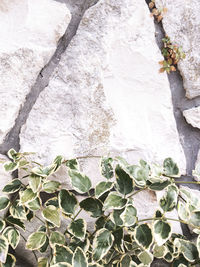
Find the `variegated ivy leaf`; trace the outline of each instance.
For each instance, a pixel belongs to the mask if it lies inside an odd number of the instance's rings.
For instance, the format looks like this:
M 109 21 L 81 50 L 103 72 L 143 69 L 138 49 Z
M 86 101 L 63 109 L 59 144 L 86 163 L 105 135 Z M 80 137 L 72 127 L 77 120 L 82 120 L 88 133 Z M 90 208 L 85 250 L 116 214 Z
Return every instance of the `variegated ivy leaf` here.
M 46 207 L 50 205 L 52 205 L 56 207 L 57 209 L 59 207 L 58 198 L 56 197 L 55 197 L 48 199 L 45 203 L 45 205 Z
M 133 183 L 133 179 L 129 176 L 129 174 L 125 172 L 119 164 L 118 164 L 115 169 L 116 179 L 116 187 L 117 191 L 124 195 L 131 194 L 129 193 L 133 192 L 134 187 Z
M 15 218 L 11 216 L 8 216 L 6 219 L 6 220 L 8 223 L 20 228 L 25 231 L 25 226 L 23 222 L 19 219 Z
M 84 193 L 88 192 L 91 188 L 92 184 L 90 179 L 85 175 L 75 170 L 69 170 L 68 173 L 71 180 L 71 182 L 73 189 L 77 191 L 79 193 Z
M 125 209 L 121 215 L 120 216 L 121 220 L 123 221 L 123 225 L 126 227 L 129 227 L 133 225 L 137 222 L 137 216 L 136 218 L 137 212 L 137 210 L 131 205 L 127 205 L 125 208 Z
M 49 176 L 54 173 L 55 170 L 57 166 L 55 165 L 57 164 L 53 164 L 48 166 L 42 167 L 35 167 L 32 169 L 32 173 L 37 175 L 38 176 L 44 177 L 44 178 Z
M 119 209 L 123 208 L 126 204 L 127 203 L 127 199 L 122 198 L 117 192 L 111 192 L 106 199 L 104 203 L 104 207 L 102 207 L 106 210 L 107 209 Z
M 88 198 L 87 198 L 80 202 L 80 207 L 86 211 L 87 212 L 91 214 L 91 217 L 97 218 L 101 216 L 103 214 L 102 207 L 103 209 L 103 205 L 101 201 L 97 199 L 90 197 Z
M 61 186 L 61 184 L 59 182 L 55 181 L 45 181 L 47 182 L 43 183 L 42 189 L 47 193 L 53 193 L 59 190 Z
M 146 183 L 149 176 L 149 167 L 147 166 L 143 166 L 131 165 L 126 167 L 126 170 L 133 179 L 136 185 L 141 188 L 147 185 L 146 184 Z
M 16 201 L 11 205 L 9 210 L 12 217 L 13 216 L 15 218 L 25 220 L 27 219 L 27 215 L 25 209 L 25 207 L 19 204 L 19 201 L 18 200 Z
M 51 205 L 43 209 L 42 214 L 45 219 L 49 222 L 58 227 L 60 227 L 60 219 L 59 208 L 58 210 L 55 206 Z
M 124 254 L 126 255 L 123 255 L 120 261 L 120 265 L 118 266 L 123 267 L 130 267 L 131 261 L 132 260 L 129 254 Z
M 164 221 L 159 220 L 154 222 L 153 227 L 154 238 L 158 245 L 159 246 L 163 245 L 170 237 L 171 235 L 171 225 L 168 223 Z
M 73 252 L 67 247 L 63 245 L 57 244 L 55 244 L 53 251 L 53 262 L 54 264 L 59 263 L 65 263 L 72 264 L 72 262 Z M 60 265 L 57 266 L 60 267 Z
M 41 177 L 33 174 L 32 173 L 29 177 L 29 185 L 33 192 L 36 193 L 40 187 L 41 183 Z
M 196 227 L 200 227 L 200 211 L 192 211 L 190 214 L 189 223 L 190 223 Z
M 113 222 L 118 226 L 122 226 L 123 225 L 123 221 L 121 217 L 121 215 L 123 212 L 125 208 L 118 210 L 113 210 L 113 211 L 110 217 Z
M 7 255 L 6 262 L 4 263 L 0 263 L 1 265 L 0 266 L 3 267 L 15 267 L 16 259 L 14 256 L 14 255 L 8 253 Z
M 68 215 L 73 215 L 78 204 L 78 202 L 74 194 L 71 193 L 67 190 L 63 189 L 59 191 L 58 197 L 59 205 L 62 212 Z
M 63 161 L 63 157 L 59 155 L 59 156 L 56 157 L 53 162 L 53 165 L 57 165 L 56 166 L 54 170 L 55 171 L 62 165 Z
M 77 247 L 73 255 L 72 262 L 72 266 L 75 267 L 88 267 L 88 264 L 86 256 L 83 250 L 79 247 Z
M 50 236 L 50 239 L 49 239 L 51 247 L 54 247 L 55 244 L 59 244 L 64 245 L 65 243 L 65 236 L 61 233 L 57 231 L 53 232 L 52 232 Z
M 101 172 L 102 176 L 103 176 L 107 179 L 111 179 L 113 177 L 114 173 L 112 165 L 113 161 L 113 160 L 114 159 L 110 158 L 103 157 L 101 160 Z
M 153 248 L 153 255 L 157 258 L 163 258 L 165 254 L 166 254 L 168 250 L 167 250 L 166 246 L 162 245 L 163 246 L 158 246 L 156 243 Z
M 8 153 L 7 154 L 10 159 L 14 160 L 14 161 L 19 159 L 20 158 L 20 154 L 17 152 L 12 148 L 8 151 Z
M 101 182 L 96 185 L 95 192 L 95 196 L 98 198 L 106 192 L 111 190 L 113 186 L 113 183 L 111 182 L 103 182 L 105 181 Z
M 147 264 L 147 266 L 152 263 L 154 257 L 153 256 L 150 252 L 146 251 L 141 252 L 138 256 L 139 260 L 146 266 Z
M 159 202 L 160 206 L 163 210 L 164 212 L 171 211 L 175 208 L 177 204 L 178 192 L 179 192 L 178 188 L 174 185 L 169 185 L 166 189 L 166 191 L 164 195 L 160 200 Z
M 46 258 L 40 257 L 38 260 L 38 267 L 48 267 L 49 266 L 48 263 L 48 258 Z
M 17 246 L 20 240 L 20 234 L 18 230 L 13 227 L 9 226 L 5 228 L 3 232 L 3 234 L 6 238 L 13 249 L 15 249 Z
M 42 253 L 46 252 L 47 249 L 49 245 L 49 239 L 47 235 L 46 238 L 44 245 L 38 250 Z
M 4 263 L 6 262 L 8 250 L 9 244 L 7 240 L 4 236 L 1 235 L 0 238 L 0 262 Z
M 135 239 L 136 242 L 145 249 L 148 249 L 152 243 L 153 242 L 153 238 L 152 231 L 149 225 L 147 224 L 140 224 L 142 225 L 138 225 L 135 229 L 134 235 Z
M 115 249 L 115 250 L 119 252 L 119 253 L 124 252 L 124 240 L 123 242 L 124 233 L 122 228 L 119 228 L 119 229 L 112 232 L 112 233 L 114 237 L 113 246 Z
M 72 160 L 67 160 L 66 165 L 69 169 L 73 170 L 77 170 L 78 172 L 79 168 L 79 165 L 77 159 L 70 159 Z
M 5 163 L 4 166 L 5 171 L 9 172 L 13 172 L 14 171 L 18 168 L 19 164 L 19 162 L 13 162 L 9 161 Z
M 158 179 L 158 181 L 155 181 L 151 184 L 149 186 L 150 189 L 156 191 L 160 191 L 167 187 L 167 186 L 171 184 L 171 181 L 168 179 Z
M 102 228 L 96 232 L 95 237 L 93 243 L 93 260 L 97 262 L 103 258 L 107 253 L 111 247 L 113 243 L 114 238 L 110 231 L 104 228 Z
M 0 232 L 2 232 L 6 225 L 5 221 L 2 219 L 0 219 Z
M 178 214 L 181 220 L 186 221 L 188 220 L 190 212 L 189 211 L 187 208 L 186 204 L 185 206 L 180 200 L 178 203 L 178 204 L 177 208 L 178 207 L 177 211 L 178 209 Z
M 8 193 L 9 194 L 17 192 L 21 187 L 21 181 L 18 179 L 13 179 L 11 182 L 4 186 L 3 190 L 1 190 L 5 193 Z
M 37 193 L 34 193 L 31 188 L 29 188 L 23 191 L 20 191 L 20 203 L 23 205 L 26 203 L 30 202 L 36 198 L 37 197 Z
M 46 233 L 42 232 L 35 232 L 33 233 L 29 236 L 26 244 L 26 248 L 30 250 L 37 250 L 43 246 L 46 240 Z
M 1 211 L 7 208 L 10 202 L 9 198 L 5 196 L 0 196 L 0 211 Z
M 84 240 L 85 239 L 86 229 L 87 226 L 86 223 L 83 219 L 78 219 L 76 220 L 71 222 L 68 228 L 68 231 L 77 238 L 81 240 Z
M 77 243 L 79 247 L 86 253 L 87 253 L 90 247 L 90 242 L 88 238 L 88 234 L 86 233 L 85 239 L 82 241 L 74 236 L 75 237 L 71 237 L 71 241 L 70 242 L 69 247 L 72 251 L 76 251 L 75 250 L 77 247 Z
M 42 202 L 40 198 L 38 197 L 36 198 L 32 201 L 25 204 L 28 209 L 32 211 L 35 211 L 40 209 L 42 205 Z
M 185 240 L 177 238 L 174 240 L 174 244 L 179 250 L 180 251 L 181 251 L 185 259 L 189 261 L 190 262 L 194 262 L 197 258 L 198 260 L 199 254 L 197 248 L 192 242 Z
M 184 258 L 182 254 L 180 254 L 179 257 L 173 260 L 173 267 L 186 267 L 190 266 L 188 261 Z
M 164 174 L 168 176 L 170 176 L 175 177 L 179 175 L 179 169 L 177 165 L 172 159 L 173 158 L 166 158 L 163 163 Z

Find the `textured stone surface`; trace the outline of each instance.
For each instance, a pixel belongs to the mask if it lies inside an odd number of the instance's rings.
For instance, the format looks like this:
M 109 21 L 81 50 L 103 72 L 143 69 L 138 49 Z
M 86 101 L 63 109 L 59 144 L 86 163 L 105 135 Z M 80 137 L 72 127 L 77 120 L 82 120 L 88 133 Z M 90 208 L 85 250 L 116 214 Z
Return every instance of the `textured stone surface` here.
M 192 126 L 200 129 L 200 107 L 197 107 L 193 108 L 186 110 L 183 111 L 183 114 L 187 122 L 192 125 Z
M 13 126 L 16 118 L 21 106 L 24 102 L 25 98 L 36 79 L 39 73 L 52 56 L 56 48 L 59 39 L 64 34 L 71 17 L 69 11 L 65 5 L 51 0 L 11 0 L 2 0 L 0 4 L 0 22 L 1 26 L 0 31 L 1 38 L 0 47 L 0 74 L 1 78 L 0 85 L 0 92 L 1 96 L 0 101 L 0 142 L 2 142 L 5 136 Z
M 120 154 L 126 157 L 129 162 L 133 163 L 142 158 L 152 161 L 161 161 L 165 158 L 172 155 L 184 171 L 185 165 L 185 158 L 180 144 L 173 113 L 170 90 L 166 74 L 158 74 L 159 67 L 158 61 L 162 59 L 160 52 L 155 42 L 153 21 L 150 17 L 145 1 L 141 2 L 129 0 L 113 0 L 107 1 L 103 0 L 88 10 L 84 16 L 77 33 L 70 45 L 62 57 L 60 62 L 50 80 L 49 84 L 40 95 L 30 114 L 26 124 L 22 130 L 20 138 L 21 151 L 36 151 L 44 163 L 48 163 L 59 153 L 66 157 L 86 155 L 92 156 L 105 154 L 110 151 L 114 154 Z M 84 170 L 93 180 L 94 185 L 99 178 L 96 168 L 99 160 L 89 158 L 80 162 Z
M 163 25 L 167 35 L 170 37 L 172 42 L 177 44 L 183 47 L 183 49 L 186 54 L 186 59 L 180 61 L 178 65 L 180 71 L 182 75 L 184 82 L 184 87 L 186 90 L 186 96 L 189 98 L 193 98 L 200 95 L 200 91 L 199 87 L 200 81 L 200 59 L 199 55 L 200 43 L 200 33 L 199 29 L 200 25 L 200 20 L 199 16 L 200 10 L 200 4 L 199 0 L 190 0 L 192 1 L 184 0 L 156 0 L 156 6 L 159 8 L 165 7 L 169 10 L 164 16 Z

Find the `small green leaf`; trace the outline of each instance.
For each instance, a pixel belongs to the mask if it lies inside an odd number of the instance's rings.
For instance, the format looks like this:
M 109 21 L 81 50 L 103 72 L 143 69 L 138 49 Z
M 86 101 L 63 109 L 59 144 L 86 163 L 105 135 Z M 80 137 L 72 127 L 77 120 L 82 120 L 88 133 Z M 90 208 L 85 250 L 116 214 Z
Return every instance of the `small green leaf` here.
M 121 215 L 123 212 L 125 208 L 118 210 L 113 210 L 113 211 L 110 218 L 111 218 L 112 221 L 118 226 L 122 226 L 123 224 L 123 220 L 121 219 Z
M 37 194 L 33 192 L 31 188 L 29 188 L 23 191 L 20 191 L 20 201 L 22 205 L 26 203 L 30 202 L 36 198 L 37 196 Z
M 111 192 L 106 199 L 104 203 L 104 209 L 107 210 L 105 209 L 110 209 L 114 208 L 115 209 L 119 209 L 123 208 L 126 204 L 127 203 L 127 199 L 123 199 L 119 194 L 115 192 Z
M 38 250 L 42 253 L 46 252 L 49 245 L 49 239 L 47 235 L 46 238 L 44 245 Z M 38 231 L 39 231 L 39 230 L 38 229 Z
M 26 203 L 28 204 L 25 204 L 27 208 L 33 211 L 39 210 L 40 209 L 42 205 L 41 200 L 38 196 L 37 199 L 36 197 L 33 201 Z
M 47 193 L 53 193 L 59 190 L 61 185 L 59 182 L 55 181 L 48 181 L 44 183 L 42 187 L 43 191 L 45 191 Z
M 46 233 L 42 232 L 36 232 L 34 233 L 33 233 L 29 236 L 26 244 L 26 248 L 30 250 L 37 250 L 43 246 L 46 240 Z
M 112 165 L 113 159 L 111 158 L 105 158 L 105 157 L 101 159 L 101 173 L 106 179 L 110 179 L 112 178 L 114 174 Z
M 69 170 L 68 173 L 71 179 L 71 183 L 73 188 L 79 193 L 85 193 L 89 191 L 92 185 L 91 181 L 90 180 L 86 175 L 82 174 L 79 172 L 75 170 Z
M 120 265 L 118 266 L 123 267 L 130 267 L 131 262 L 131 258 L 130 255 L 126 254 L 124 255 L 123 255 L 120 261 Z
M 177 211 L 178 209 L 178 214 L 181 220 L 183 220 L 187 221 L 190 215 L 188 210 L 186 206 L 182 204 L 179 200 L 178 204 L 178 208 Z
M 43 209 L 42 214 L 45 219 L 49 222 L 53 224 L 58 227 L 60 227 L 60 216 L 59 211 L 55 206 L 51 205 Z
M 32 173 L 45 178 L 54 173 L 55 170 L 57 166 L 56 164 L 53 164 L 48 166 L 42 167 L 35 167 L 32 169 Z
M 179 169 L 177 165 L 172 159 L 173 158 L 166 158 L 163 163 L 164 173 L 165 175 L 170 176 L 175 176 L 179 175 Z
M 73 194 L 68 191 L 64 189 L 61 189 L 58 196 L 59 205 L 63 213 L 67 214 L 68 215 L 73 215 L 78 204 L 78 202 L 76 198 Z
M 64 245 L 65 243 L 65 236 L 61 233 L 57 231 L 53 232 L 52 232 L 50 236 L 50 243 L 51 247 L 54 247 L 55 244 L 59 244 Z
M 8 253 L 6 258 L 6 262 L 5 263 L 1 263 L 0 267 L 1 266 L 2 267 L 15 267 L 16 259 L 14 256 L 14 255 Z
M 25 226 L 23 222 L 19 219 L 15 218 L 11 216 L 8 216 L 6 219 L 7 222 L 20 228 L 25 231 Z
M 48 199 L 45 203 L 45 205 L 46 207 L 50 205 L 52 205 L 56 207 L 57 209 L 59 207 L 58 198 L 56 197 L 55 197 Z
M 166 180 L 162 180 L 152 183 L 149 187 L 150 189 L 156 191 L 160 191 L 167 187 L 167 186 L 171 184 L 171 181 L 167 179 Z
M 157 241 L 158 246 L 161 246 L 162 245 L 170 238 L 171 234 L 171 225 L 168 223 L 160 220 L 155 222 L 154 221 L 153 228 L 154 236 L 156 243 Z
M 185 240 L 177 238 L 174 241 L 175 246 L 178 247 L 178 248 L 182 253 L 185 259 L 189 261 L 190 262 L 194 262 L 197 258 L 198 260 L 199 255 L 198 251 L 196 247 L 192 242 Z
M 148 224 L 142 224 L 138 226 L 135 229 L 135 234 L 134 232 L 135 238 L 135 240 L 138 244 L 139 245 L 143 247 L 144 249 L 148 249 L 149 248 L 153 241 L 153 237 L 151 229 Z
M 6 162 L 4 165 L 4 167 L 5 171 L 12 172 L 18 168 L 19 164 L 19 163 L 8 161 L 10 162 Z
M 17 192 L 21 187 L 21 181 L 18 179 L 13 179 L 10 183 L 5 186 L 4 187 L 2 191 L 2 192 L 10 194 L 13 193 Z
M 1 219 L 0 220 L 0 232 L 2 232 L 6 225 L 5 221 Z
M 136 218 L 137 213 L 137 210 L 131 205 L 127 205 L 125 208 L 125 209 L 121 215 L 120 216 L 121 220 L 122 218 L 123 224 L 125 227 L 129 227 L 133 225 L 137 222 L 137 216 Z
M 112 186 L 113 188 L 113 183 L 111 182 L 101 182 L 97 184 L 95 190 L 95 196 L 98 198 L 106 192 L 111 190 Z
M 48 263 L 48 258 L 46 258 L 40 257 L 38 260 L 38 267 L 48 267 L 49 266 Z
M 166 246 L 162 245 L 163 246 L 158 246 L 156 243 L 153 248 L 153 255 L 157 258 L 163 258 L 164 256 L 167 252 L 167 250 Z
M 91 214 L 91 216 L 95 218 L 99 217 L 103 214 L 102 207 L 103 209 L 103 205 L 101 201 L 97 199 L 90 197 L 88 198 L 87 198 L 80 202 L 80 207 Z
M 3 263 L 7 262 L 6 261 L 8 250 L 9 245 L 7 239 L 3 236 L 1 234 L 0 239 L 0 261 Z
M 35 194 L 38 190 L 41 184 L 41 177 L 40 177 L 36 175 L 33 174 L 29 176 L 29 183 L 30 187 Z
M 25 207 L 19 204 L 19 201 L 15 201 L 11 206 L 9 210 L 12 217 L 13 216 L 15 218 L 19 219 L 26 220 L 27 216 L 26 215 Z
M 138 256 L 139 260 L 145 265 L 147 265 L 151 264 L 153 260 L 153 256 L 150 252 L 146 251 L 141 252 Z
M 196 227 L 200 227 L 200 211 L 192 211 L 190 214 L 189 222 Z
M 159 202 L 160 206 L 163 210 L 164 212 L 171 211 L 176 207 L 177 203 L 178 192 L 178 188 L 174 185 L 169 185 L 166 190 L 166 191 L 165 195 L 161 198 Z
M 86 256 L 83 250 L 79 247 L 77 247 L 73 255 L 72 264 L 73 267 L 87 267 L 88 265 Z
M 96 234 L 93 243 L 93 260 L 98 262 L 100 260 L 105 256 L 111 247 L 113 243 L 114 238 L 110 231 L 104 228 L 103 228 L 96 232 Z
M 73 170 L 77 170 L 78 172 L 79 168 L 79 167 L 77 159 L 70 159 L 72 160 L 67 160 L 66 165 L 69 169 Z
M 76 220 L 71 222 L 71 223 L 68 228 L 68 231 L 77 238 L 81 240 L 84 240 L 86 232 L 86 222 L 82 219 L 78 219 Z
M 0 196 L 0 210 L 3 210 L 7 208 L 10 202 L 9 198 L 4 196 Z
M 53 259 L 53 263 L 65 263 L 72 264 L 72 259 L 73 253 L 70 249 L 63 245 L 57 244 L 54 247 Z M 61 266 L 59 265 L 58 265 L 59 267 Z
M 13 249 L 15 249 L 17 246 L 20 240 L 20 234 L 18 230 L 10 226 L 8 227 L 6 227 L 3 232 L 3 234 L 6 238 Z
M 124 195 L 131 194 L 129 193 L 133 192 L 134 187 L 133 184 L 133 179 L 123 170 L 119 164 L 118 164 L 115 169 L 116 179 L 116 187 L 117 191 Z
M 132 177 L 135 183 L 139 188 L 140 186 L 140 188 L 145 186 L 147 181 L 149 177 L 149 169 L 148 165 L 143 166 L 131 165 L 129 166 L 127 166 L 126 169 L 127 173 Z
M 19 153 L 14 150 L 16 149 L 11 148 L 8 152 L 7 154 L 10 159 L 17 160 L 19 157 Z
M 53 166 L 55 164 L 56 165 L 55 170 L 55 171 L 62 165 L 63 161 L 63 157 L 59 155 L 59 156 L 56 157 L 53 162 Z

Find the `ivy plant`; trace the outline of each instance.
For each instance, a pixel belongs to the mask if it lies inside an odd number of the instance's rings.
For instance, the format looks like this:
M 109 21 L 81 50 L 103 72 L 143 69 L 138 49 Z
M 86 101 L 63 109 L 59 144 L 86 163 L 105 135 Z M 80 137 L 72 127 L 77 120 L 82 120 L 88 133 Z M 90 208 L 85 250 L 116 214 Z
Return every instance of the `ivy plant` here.
M 161 8 L 157 8 L 155 4 L 155 0 L 153 0 L 149 3 L 149 7 L 151 11 L 151 16 L 155 16 L 154 17 L 158 23 L 162 21 L 164 15 L 167 11 L 167 8 L 165 7 Z
M 3 163 L 5 170 L 11 172 L 18 170 L 18 174 L 25 174 L 14 179 L 3 188 L 3 194 L 0 198 L 0 210 L 4 211 L 0 223 L 0 267 L 14 267 L 16 260 L 14 252 L 22 237 L 26 242 L 26 249 L 32 251 L 36 259 L 38 267 L 88 267 L 110 266 L 121 267 L 150 266 L 154 259 L 162 259 L 175 267 L 196 266 L 200 261 L 200 201 L 198 197 L 185 188 L 179 188 L 178 184 L 187 183 L 180 180 L 179 166 L 170 158 L 165 159 L 162 166 L 152 164 L 151 166 L 146 162 L 141 160 L 138 165 L 131 165 L 122 158 L 103 157 L 100 162 L 102 179 L 94 188 L 89 177 L 80 171 L 78 159 L 65 159 L 61 156 L 57 156 L 51 165 L 44 166 L 29 159 L 28 153 L 19 153 L 12 149 L 7 153 L 11 161 Z M 134 200 L 139 192 L 144 190 L 157 191 L 164 191 L 151 218 L 139 219 L 141 211 L 136 208 Z M 196 236 L 193 241 L 189 240 L 183 235 L 172 232 L 172 221 L 177 221 L 189 226 Z M 60 183 L 53 178 L 61 166 L 65 169 L 71 184 L 71 190 L 62 187 Z M 32 222 L 33 226 L 36 219 L 41 223 L 40 227 L 28 236 L 24 238 L 27 222 Z M 170 217 L 169 212 L 177 210 L 178 218 Z M 81 211 L 88 213 L 88 220 L 82 219 Z M 93 227 L 88 228 L 87 221 L 94 222 Z M 199 178 L 199 167 L 194 173 Z M 82 200 L 78 200 L 78 195 L 83 195 Z

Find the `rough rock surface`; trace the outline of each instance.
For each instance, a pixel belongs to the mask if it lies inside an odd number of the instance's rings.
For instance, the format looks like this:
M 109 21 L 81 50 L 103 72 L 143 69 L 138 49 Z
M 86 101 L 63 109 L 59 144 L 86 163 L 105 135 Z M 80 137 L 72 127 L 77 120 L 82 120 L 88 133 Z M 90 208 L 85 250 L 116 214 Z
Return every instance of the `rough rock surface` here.
M 186 110 L 183 111 L 183 114 L 187 122 L 192 125 L 192 126 L 200 129 L 200 107 L 196 107 Z
M 40 95 L 30 114 L 28 119 L 21 132 L 20 143 L 22 151 L 36 151 L 44 163 L 48 163 L 59 153 L 66 157 L 77 156 L 91 156 L 109 153 L 124 155 L 131 164 L 141 158 L 151 161 L 161 161 L 172 154 L 183 170 L 185 166 L 185 158 L 180 144 L 173 113 L 170 90 L 166 74 L 158 74 L 159 67 L 158 63 L 162 58 L 154 37 L 155 30 L 153 22 L 149 15 L 149 11 L 145 1 L 129 0 L 112 0 L 108 1 L 102 0 L 96 5 L 90 8 L 84 16 L 76 35 L 63 55 L 59 64 L 51 78 L 49 84 Z M 93 179 L 93 185 L 99 180 L 96 167 L 99 160 L 90 158 L 81 161 L 81 165 L 86 173 Z
M 65 31 L 70 20 L 71 16 L 69 11 L 65 5 L 51 0 L 19 0 L 2 0 L 0 3 L 0 22 L 1 26 L 0 31 L 1 38 L 0 47 L 0 74 L 1 78 L 0 85 L 0 92 L 1 96 L 0 101 L 0 142 L 2 142 L 7 133 L 13 126 L 16 118 L 21 106 L 24 102 L 25 98 L 35 81 L 39 73 L 52 56 L 57 46 L 58 41 Z
M 200 10 L 200 0 L 175 0 L 156 0 L 156 7 L 161 8 L 166 7 L 168 10 L 163 19 L 163 26 L 166 33 L 170 38 L 172 42 L 177 44 L 183 47 L 183 49 L 186 54 L 186 58 L 178 63 L 178 66 L 183 78 L 184 83 L 184 87 L 186 91 L 186 96 L 189 98 L 193 98 L 200 95 L 200 86 L 199 88 L 200 80 L 200 59 L 199 55 L 200 43 L 200 30 L 199 32 L 200 22 L 199 16 Z

